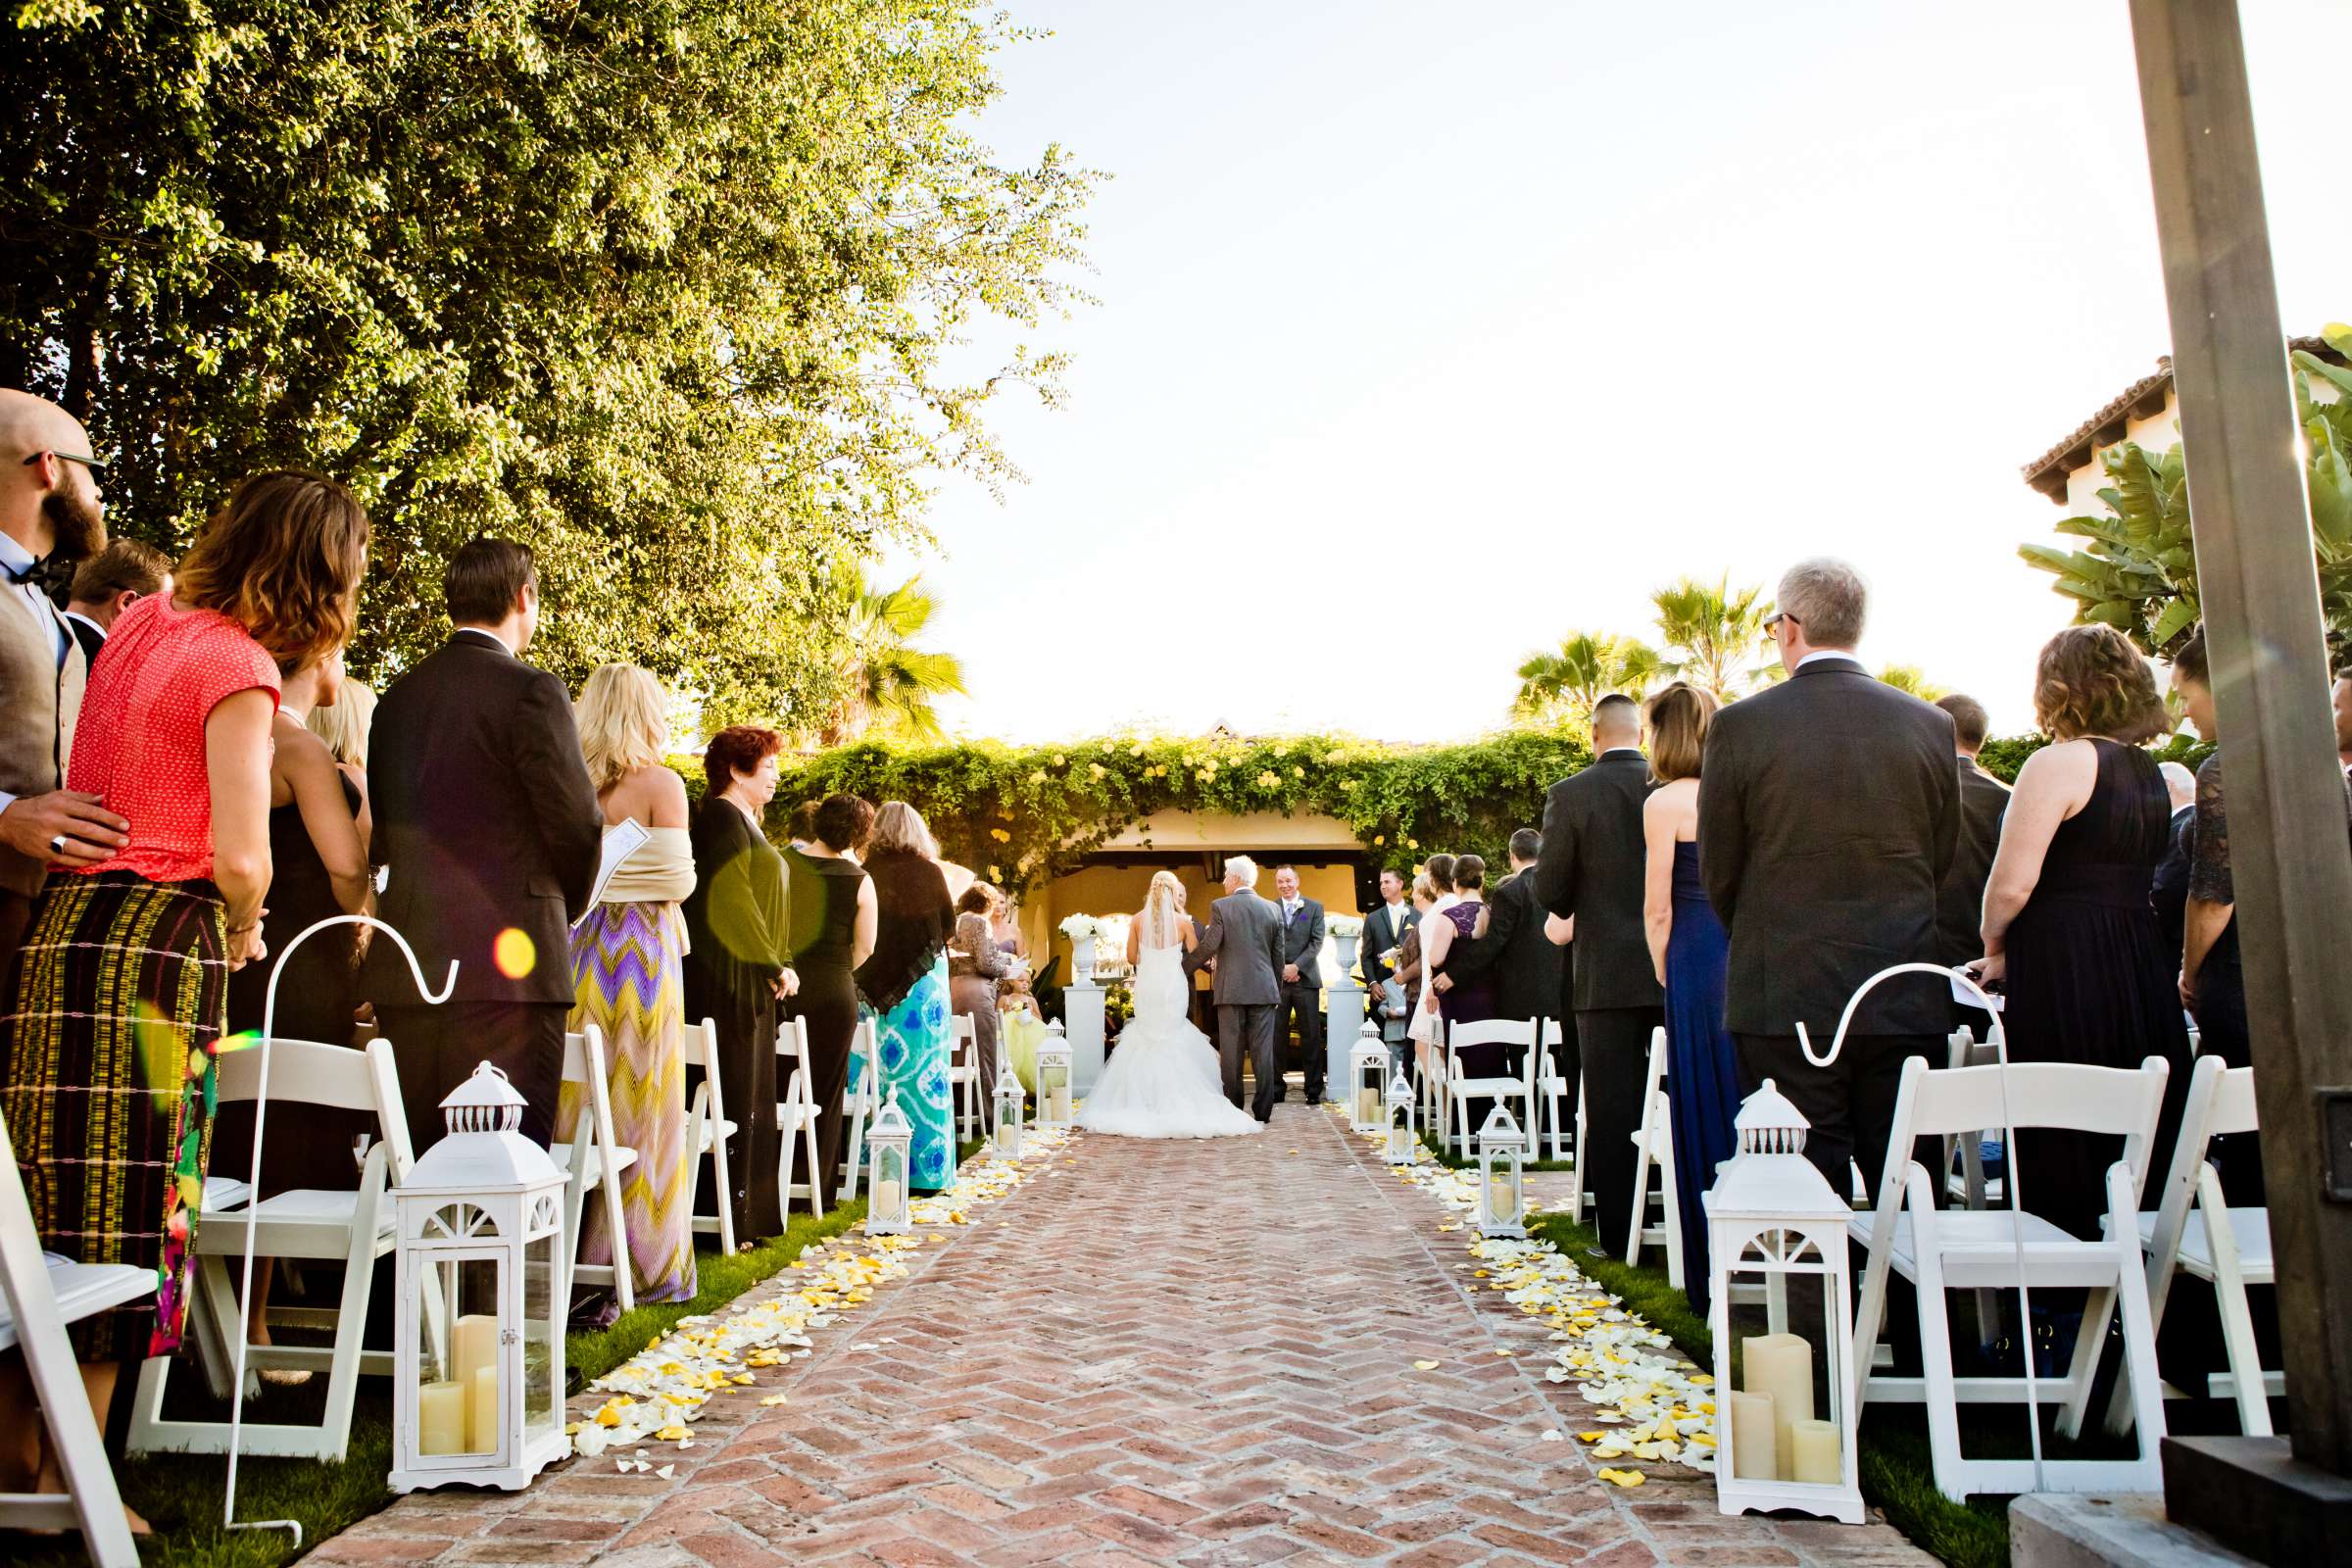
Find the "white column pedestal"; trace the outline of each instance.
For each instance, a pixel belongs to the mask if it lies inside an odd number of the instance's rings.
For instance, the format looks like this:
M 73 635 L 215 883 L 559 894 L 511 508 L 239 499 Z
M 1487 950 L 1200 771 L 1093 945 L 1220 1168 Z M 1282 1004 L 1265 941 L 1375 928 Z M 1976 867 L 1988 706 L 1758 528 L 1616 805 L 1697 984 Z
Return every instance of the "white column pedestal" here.
M 1353 1090 L 1349 1075 L 1349 1055 L 1358 1039 L 1365 1014 L 1365 991 L 1351 982 L 1327 986 L 1324 993 L 1327 1069 L 1326 1098 L 1348 1102 L 1344 1097 Z
M 1105 988 L 1094 983 L 1073 981 L 1063 989 L 1064 1033 L 1072 1054 L 1072 1097 L 1082 1099 L 1089 1095 L 1103 1069 L 1105 1051 Z

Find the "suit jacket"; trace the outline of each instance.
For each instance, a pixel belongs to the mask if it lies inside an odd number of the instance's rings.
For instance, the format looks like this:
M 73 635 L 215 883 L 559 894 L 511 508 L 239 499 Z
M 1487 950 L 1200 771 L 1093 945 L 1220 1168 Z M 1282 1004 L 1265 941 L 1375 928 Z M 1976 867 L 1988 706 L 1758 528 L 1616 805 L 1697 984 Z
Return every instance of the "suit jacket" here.
M 1495 974 L 1497 1016 L 1510 1019 L 1554 1018 L 1560 1005 L 1565 949 L 1552 944 L 1544 934 L 1545 911 L 1537 897 L 1534 870 L 1508 875 L 1496 884 L 1489 901 L 1488 935 L 1450 949 L 1446 968 L 1457 985 L 1491 969 Z
M 1536 901 L 1550 912 L 1575 919 L 1573 997 L 1577 1010 L 1658 1006 L 1663 999 L 1648 951 L 1642 910 L 1645 856 L 1642 809 L 1649 790 L 1649 764 L 1638 751 L 1614 750 L 1549 790 L 1542 828 L 1543 848 L 1534 875 Z
M 1194 972 L 1212 958 L 1218 959 L 1213 978 L 1213 1002 L 1219 1005 L 1275 1005 L 1281 999 L 1280 969 L 1284 962 L 1284 932 L 1279 906 L 1249 888 L 1214 901 L 1206 930 L 1184 965 Z
M 1301 898 L 1298 912 L 1282 925 L 1282 965 L 1298 965 L 1300 983 L 1320 987 L 1320 956 L 1326 937 L 1325 907 L 1317 901 Z M 1277 901 L 1275 906 L 1279 917 L 1281 905 Z
M 66 614 L 64 618 L 68 628 L 82 653 L 86 665 L 93 665 L 107 639 L 106 630 L 75 614 Z
M 1419 923 L 1420 913 L 1407 902 L 1401 906 L 1401 919 L 1393 919 L 1386 904 L 1377 905 L 1366 917 L 1361 939 L 1359 963 L 1367 989 L 1376 991 L 1381 984 L 1395 975 L 1395 966 L 1378 956 L 1390 949 L 1401 946 L 1405 932 Z
M 462 631 L 398 680 L 382 695 L 371 727 L 368 771 L 375 858 L 390 868 L 379 915 L 409 938 L 429 983 L 438 987 L 451 958 L 460 962 L 453 1001 L 569 1004 L 573 996 L 567 953 L 569 923 L 586 911 L 601 855 L 602 813 L 585 767 L 566 688 L 557 676 L 520 661 L 487 637 Z M 395 945 L 371 942 L 363 974 L 363 992 L 378 1004 L 399 1004 L 418 1000 Z M 510 976 L 493 957 L 498 937 L 512 928 L 529 938 L 528 963 Z
M 1966 758 L 1959 760 L 1960 826 L 1952 862 L 1939 887 L 1936 961 L 1950 966 L 1964 964 L 1984 956 L 1981 935 L 1983 900 L 2010 795 L 2010 788 Z
M 1805 664 L 1783 684 L 1730 705 L 1715 715 L 1705 744 L 1697 840 L 1706 892 L 1731 935 L 1726 1022 L 1734 1033 L 1788 1036 L 1801 1019 L 1818 1046 L 1827 1044 L 1853 993 L 1885 966 L 1935 956 L 1939 888 L 1954 859 L 1960 825 L 1960 785 L 1950 715 L 1875 678 L 1850 657 Z M 1852 1024 L 1862 1034 L 1941 1034 L 1949 1022 L 1949 987 L 1927 977 L 1907 977 L 1873 990 Z
M 19 797 L 34 797 L 63 789 L 85 685 L 86 661 L 74 637 L 66 636 L 63 662 L 59 662 L 52 627 L 73 625 L 45 600 L 37 609 L 31 598 L 0 574 L 0 790 Z M 46 860 L 0 846 L 0 888 L 29 898 L 39 894 L 47 874 Z
M 2168 831 L 2168 846 L 2154 872 L 2151 887 L 2151 899 L 2166 945 L 2165 952 L 2169 959 L 2182 953 L 2184 942 L 2184 919 L 2190 870 L 2190 838 L 2196 812 L 2194 802 L 2174 813 Z

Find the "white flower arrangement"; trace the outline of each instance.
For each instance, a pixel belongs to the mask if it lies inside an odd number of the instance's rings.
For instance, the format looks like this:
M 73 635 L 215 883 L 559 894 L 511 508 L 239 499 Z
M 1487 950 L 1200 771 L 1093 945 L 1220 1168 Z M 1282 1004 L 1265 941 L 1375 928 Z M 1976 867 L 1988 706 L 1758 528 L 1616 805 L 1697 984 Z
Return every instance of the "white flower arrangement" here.
M 1350 916 L 1331 916 L 1326 922 L 1328 934 L 1336 938 L 1360 938 L 1364 923 L 1361 918 Z
M 1096 938 L 1100 935 L 1101 927 L 1096 917 L 1085 913 L 1071 913 L 1060 922 L 1058 928 L 1061 934 L 1074 942 Z

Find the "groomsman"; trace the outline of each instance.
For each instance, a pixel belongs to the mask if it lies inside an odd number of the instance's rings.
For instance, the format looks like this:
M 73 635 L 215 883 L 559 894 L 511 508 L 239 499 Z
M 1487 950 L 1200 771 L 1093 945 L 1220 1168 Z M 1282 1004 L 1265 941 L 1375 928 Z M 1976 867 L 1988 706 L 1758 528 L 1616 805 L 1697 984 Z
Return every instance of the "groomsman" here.
M 1956 693 L 1935 704 L 1953 718 L 1960 789 L 1961 823 L 1952 863 L 1939 888 L 1936 962 L 1953 967 L 1971 963 L 1984 954 L 1981 933 L 1984 895 L 2010 797 L 2010 788 L 1983 768 L 1976 760 L 1988 733 L 1989 719 L 1981 703 Z M 1979 1041 L 1988 1037 L 1991 1017 L 1982 1009 L 1953 1001 L 1953 1027 L 1968 1026 Z
M 1383 1037 L 1393 1045 L 1403 1040 L 1408 1019 L 1400 1012 L 1390 1015 L 1387 987 L 1395 980 L 1396 964 L 1383 956 L 1401 946 L 1406 931 L 1419 923 L 1420 916 L 1405 897 L 1404 875 L 1394 868 L 1384 868 L 1377 877 L 1381 901 L 1365 919 L 1360 961 L 1370 1004 L 1378 1008 Z
M 1634 1134 L 1639 1130 L 1650 1036 L 1663 1022 L 1662 993 L 1649 956 L 1642 910 L 1645 862 L 1642 808 L 1649 787 L 1649 764 L 1639 747 L 1640 721 L 1634 702 L 1614 693 L 1595 706 L 1592 721 L 1593 763 L 1549 790 L 1534 875 L 1536 897 L 1549 913 L 1574 921 L 1573 997 L 1581 1051 L 1589 1146 L 1582 1162 L 1595 1206 L 1595 1225 L 1605 1249 L 1623 1254 L 1635 1174 Z
M 1322 1103 L 1326 1072 L 1319 960 L 1326 934 L 1325 910 L 1319 902 L 1300 896 L 1298 875 L 1294 867 L 1278 867 L 1275 880 L 1283 926 L 1282 1001 L 1275 1020 L 1278 1043 L 1296 1030 L 1304 1058 L 1305 1102 L 1310 1105 Z
M 552 1138 L 572 992 L 567 942 L 570 923 L 586 911 L 600 860 L 602 813 L 584 762 L 567 690 L 560 677 L 521 662 L 539 619 L 539 594 L 531 553 L 518 543 L 478 538 L 456 553 L 444 576 L 453 635 L 383 693 L 372 723 L 368 763 L 375 858 L 390 870 L 378 913 L 412 943 L 429 987 L 441 986 L 452 958 L 460 965 L 450 1001 L 437 1006 L 421 1002 L 396 944 L 379 939 L 369 944 L 361 988 L 374 1004 L 379 1030 L 392 1044 L 413 1137 L 419 1152 L 440 1136 L 439 1102 L 484 1059 L 503 1069 L 526 1102 L 520 1132 L 541 1144 Z
M 1534 828 L 1517 829 L 1507 844 L 1511 871 L 1496 883 L 1489 898 L 1488 934 L 1449 957 L 1447 968 L 1457 985 L 1489 969 L 1496 976 L 1497 1017 L 1514 1020 L 1556 1019 L 1561 1009 L 1564 950 L 1545 935 L 1545 909 L 1537 896 L 1534 872 L 1540 858 L 1542 835 Z M 1513 1071 L 1522 1065 L 1518 1053 L 1513 1053 Z
M 1703 880 L 1730 936 L 1727 1021 L 1737 1043 L 1744 1091 L 1770 1076 L 1811 1123 L 1804 1153 L 1841 1195 L 1857 1154 L 1866 1184 L 1874 1189 L 1884 1166 L 1900 1074 L 1909 1056 L 1939 1058 L 1950 1014 L 1948 985 L 1932 977 L 1904 977 L 1875 989 L 1859 1007 L 1837 1062 L 1813 1067 L 1799 1049 L 1794 1025 L 1802 1020 L 1817 1051 L 1828 1048 L 1849 999 L 1879 970 L 1936 952 L 1938 891 L 1954 860 L 1963 810 L 1952 716 L 1873 677 L 1853 655 L 1865 618 L 1866 589 L 1856 570 L 1824 557 L 1800 563 L 1783 575 L 1769 625 L 1788 680 L 1718 711 L 1705 744 L 1698 836 Z

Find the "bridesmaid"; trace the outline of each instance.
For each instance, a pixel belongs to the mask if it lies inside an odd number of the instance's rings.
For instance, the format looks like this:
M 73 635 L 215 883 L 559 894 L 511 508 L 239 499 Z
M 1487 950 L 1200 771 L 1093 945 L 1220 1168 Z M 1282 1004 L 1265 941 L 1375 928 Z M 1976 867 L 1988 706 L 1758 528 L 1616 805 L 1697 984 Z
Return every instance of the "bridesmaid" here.
M 877 920 L 874 886 L 857 858 L 866 845 L 874 817 L 872 806 L 858 796 L 838 793 L 795 810 L 794 842 L 782 853 L 788 880 L 789 958 L 799 986 L 787 1002 L 787 1015 L 806 1023 L 811 1063 L 811 1096 L 818 1108 L 816 1192 L 828 1196 L 837 1193 L 846 1129 L 843 1102 L 859 1009 L 855 971 L 875 949 Z
M 934 1194 L 950 1184 L 956 1164 L 956 1131 L 949 1076 L 951 1022 L 948 948 L 953 934 L 954 912 L 932 836 L 919 813 L 906 803 L 893 801 L 879 808 L 865 864 L 873 883 L 878 914 L 876 946 L 858 973 L 858 988 L 878 1017 L 880 1064 L 884 1082 L 896 1088 L 899 1106 L 912 1127 L 909 1191 Z
M 1725 1019 L 1729 938 L 1700 882 L 1696 834 L 1702 752 L 1716 703 L 1708 693 L 1677 681 L 1649 700 L 1649 760 L 1657 785 L 1644 804 L 1645 869 L 1644 915 L 1649 953 L 1664 994 L 1672 1127 L 1687 1290 L 1693 1311 L 1703 1316 L 1709 1309 L 1709 1250 L 1701 1196 L 1713 1183 L 1716 1167 L 1736 1152 L 1734 1121 L 1740 1102 L 1736 1048 Z
M 575 999 L 568 1029 L 595 1024 L 602 1033 L 615 1136 L 638 1157 L 622 1177 L 623 1225 L 639 1302 L 686 1301 L 698 1293 L 688 1194 L 683 1047 L 683 923 L 678 906 L 695 888 L 684 783 L 662 762 L 669 732 L 666 694 L 652 673 L 630 664 L 606 664 L 591 672 L 575 708 L 583 754 L 604 812 L 607 833 L 631 820 L 650 833 L 608 881 L 601 899 L 571 932 L 569 956 Z M 589 1204 L 579 1255 L 588 1264 L 610 1264 L 616 1253 L 602 1204 Z M 577 1085 L 564 1085 L 559 1106 L 555 1136 L 569 1140 L 587 1103 Z

